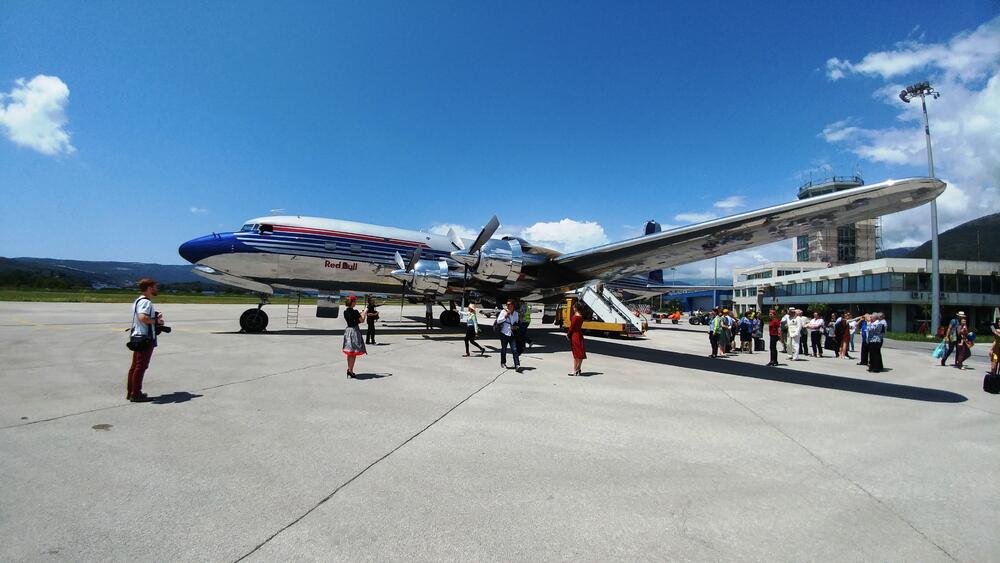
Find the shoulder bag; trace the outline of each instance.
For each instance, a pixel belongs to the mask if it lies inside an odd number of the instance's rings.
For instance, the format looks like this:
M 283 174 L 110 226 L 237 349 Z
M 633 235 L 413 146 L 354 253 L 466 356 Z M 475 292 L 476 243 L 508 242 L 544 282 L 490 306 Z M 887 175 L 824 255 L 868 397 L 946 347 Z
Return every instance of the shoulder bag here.
M 130 337 L 126 343 L 126 347 L 133 352 L 145 352 L 151 348 L 153 341 L 152 335 L 148 334 L 132 335 L 132 327 L 129 330 Z M 133 307 L 133 328 L 137 319 L 137 308 L 139 300 L 146 298 L 143 297 L 136 300 Z

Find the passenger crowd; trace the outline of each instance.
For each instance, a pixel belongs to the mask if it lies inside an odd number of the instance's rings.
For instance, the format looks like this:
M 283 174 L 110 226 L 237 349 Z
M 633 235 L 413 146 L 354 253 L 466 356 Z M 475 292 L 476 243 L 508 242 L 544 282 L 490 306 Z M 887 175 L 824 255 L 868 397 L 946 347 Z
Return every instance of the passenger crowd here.
M 744 312 L 741 318 L 727 308 L 716 308 L 709 312 L 708 333 L 711 351 L 710 357 L 723 358 L 733 354 L 761 352 L 767 348 L 770 352 L 770 360 L 765 366 L 778 366 L 778 344 L 789 360 L 798 361 L 810 355 L 817 358 L 829 356 L 841 359 L 856 359 L 849 354 L 856 349 L 855 341 L 860 335 L 860 352 L 858 364 L 867 366 L 869 372 L 879 372 L 885 369 L 882 360 L 881 349 L 887 329 L 883 314 L 878 312 L 864 314 L 855 319 L 850 312 L 833 312 L 827 320 L 814 310 L 809 318 L 803 310 L 794 308 L 779 311 L 771 309 L 766 322 L 770 345 L 765 347 L 763 335 L 765 321 L 754 311 Z

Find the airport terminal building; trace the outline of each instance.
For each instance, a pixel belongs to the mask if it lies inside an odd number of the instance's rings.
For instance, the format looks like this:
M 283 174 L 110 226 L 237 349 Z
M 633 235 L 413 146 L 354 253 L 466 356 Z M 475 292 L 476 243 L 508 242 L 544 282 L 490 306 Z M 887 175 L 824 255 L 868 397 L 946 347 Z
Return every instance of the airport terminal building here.
M 803 309 L 812 304 L 822 304 L 854 313 L 880 311 L 885 313 L 890 330 L 901 332 L 918 332 L 924 322 L 929 324 L 931 295 L 931 261 L 926 259 L 885 258 L 826 268 L 816 268 L 814 263 L 803 264 L 801 271 L 789 272 L 795 262 L 765 264 L 751 268 L 733 270 L 733 300 L 736 311 L 759 310 L 796 306 Z M 946 320 L 960 310 L 969 316 L 970 325 L 980 331 L 993 320 L 994 309 L 1000 305 L 1000 263 L 991 262 L 940 260 L 942 314 Z
M 932 262 L 926 259 L 878 258 L 880 232 L 879 219 L 823 229 L 793 239 L 793 261 L 768 263 L 733 271 L 733 306 L 738 312 L 795 306 L 804 309 L 818 303 L 832 309 L 848 310 L 854 314 L 878 311 L 885 313 L 891 331 L 919 332 L 930 324 Z M 994 310 L 1000 303 L 1000 262 L 940 260 L 942 322 L 961 310 L 967 313 L 972 328 L 982 331 L 993 320 Z M 798 198 L 802 199 L 854 188 L 865 184 L 859 176 L 836 176 L 818 181 L 811 181 L 799 187 Z

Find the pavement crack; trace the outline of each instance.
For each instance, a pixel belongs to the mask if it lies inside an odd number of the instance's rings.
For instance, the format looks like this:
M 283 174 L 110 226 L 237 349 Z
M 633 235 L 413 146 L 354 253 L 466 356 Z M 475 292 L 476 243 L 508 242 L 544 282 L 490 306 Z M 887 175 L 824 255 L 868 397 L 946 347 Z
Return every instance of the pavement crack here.
M 755 410 L 738 399 L 721 387 L 713 383 L 713 385 L 734 402 L 749 412 L 763 423 L 782 435 L 800 448 L 824 467 L 845 481 L 849 483 L 902 522 L 927 542 L 935 547 L 951 560 L 957 562 L 959 560 L 898 512 L 889 504 L 880 499 L 862 485 L 848 476 L 826 461 L 808 447 L 776 425 L 770 422 Z
M 241 562 L 258 551 L 282 533 L 301 521 L 331 499 L 349 485 L 377 465 L 405 446 L 442 420 L 452 412 L 498 380 L 508 370 L 501 370 L 497 375 L 447 410 L 421 429 L 380 457 L 369 464 L 347 480 L 338 486 L 329 494 L 299 516 L 273 533 L 248 552 L 236 559 L 235 563 Z

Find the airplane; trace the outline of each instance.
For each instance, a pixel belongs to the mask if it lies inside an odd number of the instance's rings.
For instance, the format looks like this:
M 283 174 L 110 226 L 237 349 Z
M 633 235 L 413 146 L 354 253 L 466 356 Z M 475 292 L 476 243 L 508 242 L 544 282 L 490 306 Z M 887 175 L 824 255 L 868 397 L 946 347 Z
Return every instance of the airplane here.
M 244 311 L 239 324 L 245 333 L 263 332 L 269 322 L 262 308 L 277 288 L 296 291 L 387 293 L 403 292 L 437 301 L 463 299 L 470 291 L 501 303 L 508 298 L 551 304 L 561 302 L 567 294 L 598 281 L 637 291 L 662 292 L 664 286 L 648 276 L 652 272 L 802 235 L 829 225 L 842 225 L 886 215 L 928 203 L 945 191 L 945 183 L 935 178 L 909 178 L 881 182 L 632 238 L 584 250 L 564 254 L 517 237 L 492 238 L 501 224 L 495 215 L 473 240 L 463 239 L 451 229 L 446 236 L 343 220 L 298 216 L 268 216 L 248 220 L 239 231 L 210 234 L 182 243 L 179 254 L 194 265 L 193 272 L 207 279 L 258 293 L 262 299 L 257 308 Z M 337 316 L 336 303 L 321 300 L 316 316 Z M 445 310 L 439 319 L 446 326 L 459 324 L 458 311 Z

